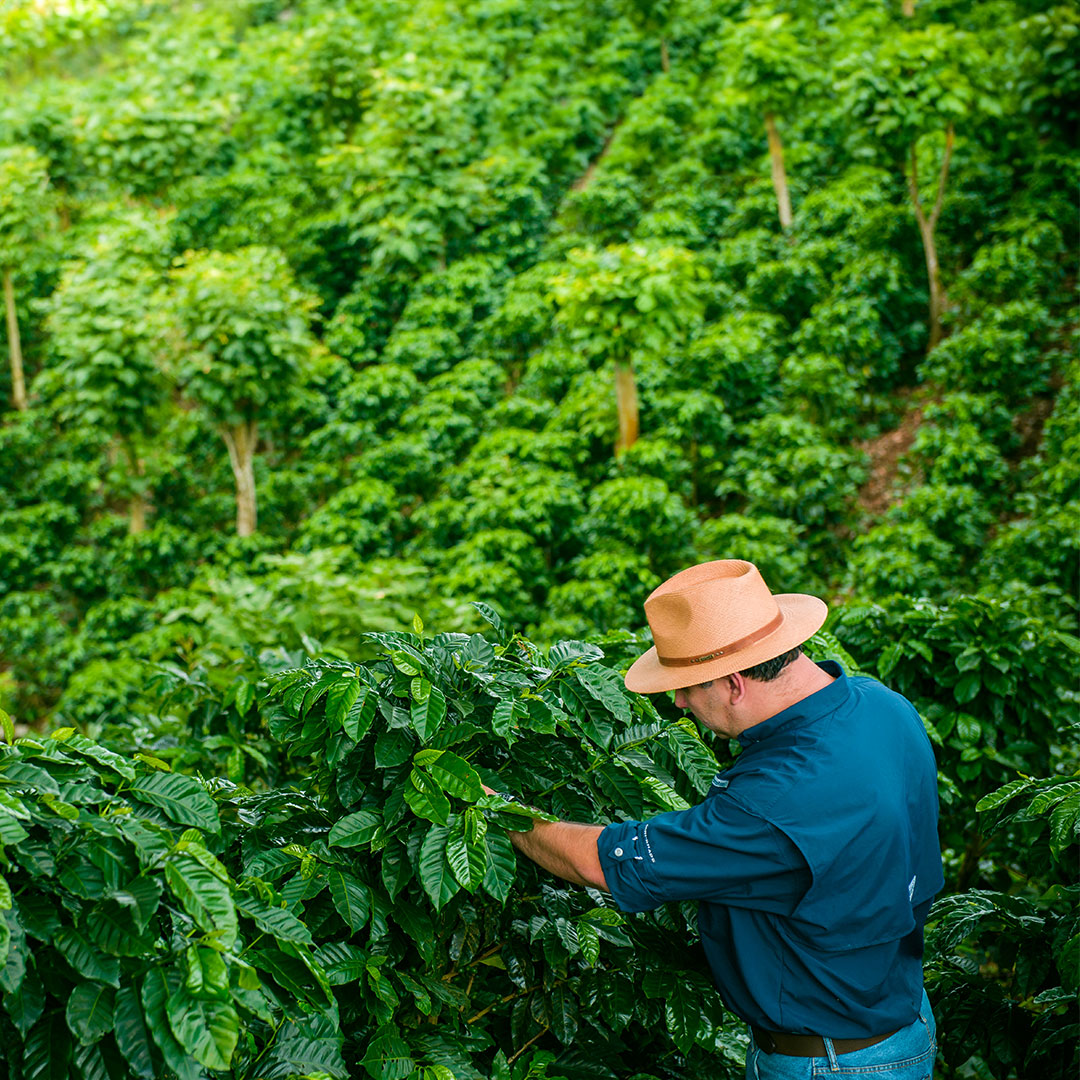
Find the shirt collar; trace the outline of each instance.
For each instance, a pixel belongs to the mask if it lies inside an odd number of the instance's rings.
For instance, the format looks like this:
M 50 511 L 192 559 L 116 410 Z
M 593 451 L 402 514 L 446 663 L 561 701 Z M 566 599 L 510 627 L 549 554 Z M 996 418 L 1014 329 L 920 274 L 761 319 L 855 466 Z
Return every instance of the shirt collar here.
M 738 741 L 744 748 L 761 742 L 783 730 L 801 727 L 836 710 L 849 696 L 850 690 L 847 678 L 840 665 L 831 659 L 817 663 L 819 667 L 827 673 L 835 677 L 834 681 L 764 721 L 748 729 L 738 736 Z

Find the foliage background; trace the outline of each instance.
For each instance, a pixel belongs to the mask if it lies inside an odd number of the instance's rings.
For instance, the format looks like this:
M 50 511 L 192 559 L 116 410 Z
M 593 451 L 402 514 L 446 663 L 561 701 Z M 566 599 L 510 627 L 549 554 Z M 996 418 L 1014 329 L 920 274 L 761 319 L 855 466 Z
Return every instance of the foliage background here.
M 362 4 L 352 0 L 165 4 L 94 0 L 59 5 L 3 0 L 0 123 L 0 258 L 20 336 L 0 338 L 0 394 L 15 405 L 10 361 L 23 354 L 29 407 L 7 409 L 0 432 L 0 702 L 20 725 L 71 726 L 121 752 L 165 756 L 176 770 L 270 791 L 300 780 L 246 694 L 291 655 L 375 662 L 381 646 L 364 634 L 407 629 L 416 611 L 441 632 L 478 632 L 480 600 L 540 644 L 607 634 L 605 665 L 624 666 L 638 645 L 644 595 L 665 577 L 695 559 L 748 557 L 776 590 L 816 591 L 830 599 L 835 643 L 918 704 L 939 751 L 947 880 L 928 981 L 942 1020 L 945 1076 L 1048 1076 L 1073 1066 L 1075 1002 L 1075 745 L 1079 415 L 1075 347 L 1077 25 L 1070 6 L 1024 0 L 918 5 L 518 0 Z M 943 312 L 936 344 L 923 230 L 941 196 L 933 234 Z M 775 144 L 780 144 L 792 220 L 782 224 Z M 1033 784 L 997 805 L 992 793 L 1020 777 Z M 628 812 L 594 792 L 593 816 Z M 505 1049 L 508 1058 L 535 1032 L 519 1030 Z M 550 1031 L 536 1048 L 567 1055 Z

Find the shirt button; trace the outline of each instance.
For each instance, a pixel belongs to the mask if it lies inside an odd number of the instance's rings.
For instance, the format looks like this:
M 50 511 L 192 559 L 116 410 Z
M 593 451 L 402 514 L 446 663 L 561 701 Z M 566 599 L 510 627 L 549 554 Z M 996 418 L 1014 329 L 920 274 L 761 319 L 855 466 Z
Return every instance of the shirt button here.
M 624 853 L 622 847 L 615 848 L 613 853 L 615 857 L 621 857 Z

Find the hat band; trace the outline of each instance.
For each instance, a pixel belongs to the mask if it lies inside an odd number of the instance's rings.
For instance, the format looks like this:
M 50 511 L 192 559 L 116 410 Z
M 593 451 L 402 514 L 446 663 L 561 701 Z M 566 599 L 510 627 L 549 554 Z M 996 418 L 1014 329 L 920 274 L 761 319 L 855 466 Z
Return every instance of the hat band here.
M 660 664 L 666 667 L 685 667 L 703 663 L 737 651 L 755 643 L 763 639 L 780 627 L 785 619 L 781 610 L 769 623 L 755 631 L 721 648 L 697 656 L 676 658 L 661 656 L 658 650 L 657 657 Z

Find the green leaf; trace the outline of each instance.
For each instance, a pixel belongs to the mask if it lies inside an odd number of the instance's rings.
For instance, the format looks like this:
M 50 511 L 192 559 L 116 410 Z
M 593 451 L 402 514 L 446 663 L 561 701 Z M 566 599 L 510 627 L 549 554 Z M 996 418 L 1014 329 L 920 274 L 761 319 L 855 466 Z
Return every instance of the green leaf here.
M 399 650 L 394 650 L 390 655 L 391 660 L 395 669 L 399 672 L 409 677 L 413 677 L 421 674 L 421 670 L 416 665 L 412 657 L 403 651 Z
M 350 708 L 343 720 L 343 725 L 345 733 L 356 742 L 360 742 L 369 730 L 376 711 L 378 696 L 377 692 L 369 687 L 363 687 L 359 695 Z
M 326 1015 L 316 1014 L 307 1016 L 299 1016 L 285 1023 L 278 1032 L 266 1068 L 266 1080 L 290 1080 L 294 1077 L 330 1077 L 336 1080 L 351 1080 L 352 1075 L 345 1065 L 342 1055 L 343 1036 L 338 1024 Z
M 335 684 L 339 677 L 338 672 L 326 671 L 306 690 L 299 711 L 299 717 L 305 717 L 317 702 L 328 693 L 330 688 Z
M 611 669 L 598 666 L 591 666 L 577 670 L 577 681 L 590 695 L 607 709 L 617 720 L 626 725 L 631 724 L 631 715 L 628 694 L 619 676 Z
M 280 940 L 311 944 L 312 940 L 310 931 L 291 911 L 284 907 L 275 907 L 251 892 L 242 891 L 234 894 L 234 902 L 237 910 L 253 920 L 258 928 Z
M 315 954 L 315 960 L 323 969 L 331 986 L 345 985 L 354 982 L 364 975 L 369 956 L 368 952 L 356 946 L 343 942 L 333 942 L 320 947 Z
M 567 991 L 565 985 L 557 985 L 545 994 L 544 1004 L 552 1034 L 565 1046 L 571 1046 L 578 1029 L 578 1018 L 577 997 Z
M 579 945 L 582 956 L 588 965 L 595 966 L 598 962 L 600 951 L 600 941 L 599 934 L 595 927 L 588 923 L 580 921 L 576 925 Z
M 1031 787 L 1031 781 L 1021 778 L 1012 781 L 1004 786 L 980 799 L 976 805 L 976 812 L 984 812 L 994 808 L 1008 801 L 1021 792 Z
M 381 769 L 391 768 L 406 761 L 411 757 L 415 739 L 408 732 L 399 729 L 384 732 L 376 739 L 375 754 L 376 766 Z
M 884 681 L 888 679 L 902 659 L 905 651 L 903 642 L 893 642 L 885 647 L 880 653 L 877 664 L 879 677 Z
M 69 1028 L 83 1044 L 94 1043 L 113 1028 L 115 991 L 109 986 L 96 982 L 82 982 L 75 987 L 67 1001 L 66 1016 Z
M 203 998 L 227 999 L 229 995 L 229 972 L 223 957 L 216 950 L 203 946 L 189 945 L 186 951 L 187 965 L 187 973 L 184 986 L 193 996 Z
M 152 939 L 141 936 L 141 929 L 137 921 L 137 908 L 118 902 L 115 895 L 124 895 L 122 891 L 94 906 L 87 924 L 87 934 L 103 951 L 119 956 L 140 956 L 153 948 Z
M 434 958 L 436 941 L 433 924 L 429 916 L 407 900 L 401 898 L 391 909 L 391 916 L 404 932 L 406 936 L 415 946 L 426 964 L 430 964 Z
M 0 728 L 2 728 L 4 739 L 8 744 L 14 744 L 15 736 L 14 724 L 9 714 L 0 707 Z
M 487 851 L 487 867 L 482 884 L 485 891 L 500 902 L 505 903 L 516 874 L 516 858 L 512 844 L 508 837 L 503 833 L 489 831 L 485 839 Z
M 338 868 L 330 868 L 327 873 L 331 898 L 336 909 L 348 926 L 355 932 L 363 928 L 369 918 L 371 907 L 371 896 L 369 888 L 353 875 Z
M 3 999 L 4 1006 L 16 1028 L 24 1038 L 42 1015 L 45 1004 L 45 989 L 34 967 L 30 966 L 26 971 L 24 976 L 14 991 L 4 994 Z
M 0 809 L 0 844 L 12 847 L 18 846 L 28 839 L 29 834 L 6 809 Z
M 981 726 L 978 720 L 969 716 L 963 715 L 959 717 L 957 724 L 957 730 L 961 740 L 966 746 L 973 746 L 981 739 Z
M 144 979 L 141 995 L 145 1015 L 146 1025 L 170 1070 L 177 1075 L 178 1080 L 202 1080 L 202 1069 L 173 1035 L 167 1014 L 167 1002 L 180 985 L 179 974 L 174 970 L 159 966 L 151 969 Z
M 430 898 L 437 911 L 439 910 L 461 889 L 446 860 L 445 853 L 450 830 L 443 825 L 435 824 L 430 828 L 421 845 L 418 870 L 421 885 Z
M 261 971 L 272 977 L 287 994 L 309 1001 L 320 1009 L 333 1004 L 334 999 L 325 975 L 316 965 L 304 949 L 292 943 L 282 942 L 278 948 L 260 948 L 251 952 L 250 957 L 253 964 Z
M 473 803 L 484 794 L 482 783 L 478 774 L 465 760 L 449 751 L 428 750 L 419 752 L 414 758 L 414 764 L 418 765 L 431 775 L 441 789 L 452 795 Z
M 58 932 L 54 941 L 55 946 L 72 968 L 85 978 L 107 983 L 114 987 L 119 987 L 119 960 L 114 956 L 104 955 L 85 938 L 81 932 L 66 926 Z
M 423 743 L 430 740 L 440 728 L 446 716 L 446 699 L 439 688 L 432 686 L 425 700 L 413 702 L 410 709 L 410 718 L 414 729 Z
M 239 1018 L 231 1002 L 206 1000 L 193 997 L 182 985 L 167 999 L 166 1008 L 169 1024 L 178 1043 L 200 1063 L 208 1068 L 218 1070 L 229 1069 L 239 1036 Z
M 241 680 L 237 685 L 233 699 L 233 703 L 237 711 L 240 716 L 246 716 L 255 700 L 255 686 L 246 680 Z
M 446 849 L 446 858 L 457 881 L 466 889 L 471 892 L 478 888 L 484 879 L 487 866 L 487 850 L 485 844 L 487 825 L 480 810 L 470 807 L 450 825 Z
M 346 676 L 340 678 L 331 685 L 327 693 L 327 698 L 325 708 L 325 717 L 328 724 L 332 727 L 341 727 L 360 694 L 366 687 L 357 676 Z
M 668 1030 L 674 1042 L 684 1054 L 688 1055 L 703 1026 L 700 1003 L 701 993 L 700 988 L 680 980 L 673 983 L 665 997 L 664 1006 Z
M 222 945 L 228 947 L 235 943 L 237 935 L 237 916 L 229 888 L 197 860 L 186 854 L 175 854 L 165 865 L 167 884 L 187 912 L 201 929 L 215 934 Z
M 973 700 L 979 693 L 982 683 L 981 676 L 976 672 L 968 672 L 961 677 L 952 689 L 956 702 L 963 704 Z
M 145 1020 L 142 1005 L 134 987 L 128 984 L 117 992 L 114 1011 L 114 1037 L 133 1074 L 141 1080 L 155 1080 L 158 1070 L 155 1060 L 155 1050 Z
M 416 1067 L 406 1043 L 399 1036 L 396 1028 L 392 1024 L 379 1030 L 369 1044 L 361 1063 L 368 1074 L 374 1080 L 405 1080 L 412 1074 Z
M 57 1009 L 45 1014 L 28 1034 L 22 1051 L 21 1070 L 21 1080 L 70 1080 L 69 1060 L 71 1052 L 71 1042 L 63 1013 Z
M 644 816 L 644 807 L 642 787 L 635 777 L 629 775 L 614 762 L 607 762 L 594 772 L 594 776 L 608 798 L 614 805 L 634 819 L 639 819 Z
M 9 784 L 17 791 L 25 791 L 36 796 L 47 794 L 59 797 L 59 784 L 46 769 L 16 758 L 9 758 L 5 760 L 0 759 L 0 783 Z
M 373 811 L 361 810 L 348 815 L 338 820 L 330 830 L 328 842 L 331 846 L 354 847 L 369 843 L 381 823 L 381 815 Z
M 128 793 L 143 801 L 159 807 L 174 821 L 213 833 L 220 833 L 220 821 L 216 806 L 204 787 L 194 778 L 175 773 L 154 772 L 139 776 L 129 788 Z
M 13 816 L 22 820 L 31 820 L 31 815 L 25 804 L 19 799 L 13 796 L 1 787 L 0 790 L 0 806 L 7 811 Z
M 1070 794 L 1056 807 L 1051 816 L 1050 821 L 1051 849 L 1057 856 L 1080 835 L 1080 790 Z
M 73 1056 L 75 1068 L 75 1074 L 82 1080 L 112 1080 L 101 1043 L 88 1044 L 76 1044 Z M 115 1060 L 114 1056 L 110 1050 L 110 1059 Z
M 493 712 L 492 727 L 495 734 L 509 741 L 511 733 L 515 725 L 514 720 L 518 713 L 517 701 L 510 698 L 503 698 L 497 704 Z
M 482 602 L 472 601 L 471 604 L 485 621 L 489 623 L 496 632 L 497 639 L 502 645 L 506 642 L 508 636 L 502 618 L 495 609 Z
M 434 779 L 424 771 L 414 767 L 410 772 L 404 797 L 415 815 L 440 825 L 446 825 L 450 812 L 450 803 Z
M 106 748 L 79 734 L 73 734 L 64 741 L 65 748 L 91 760 L 130 781 L 135 779 L 136 773 L 134 766 L 120 755 Z

